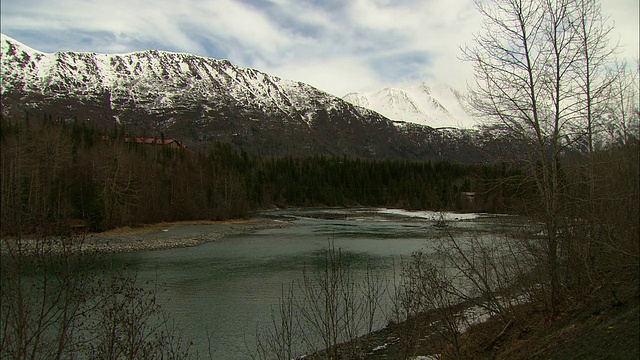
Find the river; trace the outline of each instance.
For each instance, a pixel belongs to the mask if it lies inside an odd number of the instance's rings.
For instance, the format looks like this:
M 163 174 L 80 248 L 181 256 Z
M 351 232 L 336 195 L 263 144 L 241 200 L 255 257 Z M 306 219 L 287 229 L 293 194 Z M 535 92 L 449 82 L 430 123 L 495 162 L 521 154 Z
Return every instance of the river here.
M 138 274 L 138 279 L 156 291 L 160 304 L 180 325 L 194 342 L 192 350 L 200 358 L 227 359 L 247 359 L 255 349 L 256 326 L 269 322 L 272 307 L 277 306 L 282 293 L 282 285 L 300 281 L 304 269 L 313 268 L 330 245 L 348 255 L 355 269 L 371 264 L 389 277 L 396 270 L 400 258 L 408 256 L 415 251 L 431 252 L 438 239 L 443 237 L 444 231 L 462 236 L 472 231 L 492 232 L 509 225 L 507 221 L 496 221 L 496 217 L 480 214 L 432 213 L 370 208 L 342 209 L 323 208 L 263 211 L 258 215 L 290 222 L 289 226 L 224 237 L 214 242 L 192 247 L 118 254 L 112 255 L 118 260 L 128 263 Z M 433 226 L 443 219 L 447 227 Z M 385 320 L 381 319 L 379 326 L 383 326 Z

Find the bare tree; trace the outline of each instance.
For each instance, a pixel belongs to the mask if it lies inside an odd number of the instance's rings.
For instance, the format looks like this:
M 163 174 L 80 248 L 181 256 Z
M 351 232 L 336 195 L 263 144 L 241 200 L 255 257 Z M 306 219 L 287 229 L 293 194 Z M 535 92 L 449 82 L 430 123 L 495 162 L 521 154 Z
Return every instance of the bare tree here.
M 129 153 L 122 149 L 117 147 L 112 147 L 112 152 L 106 155 L 107 157 L 97 172 L 98 181 L 101 190 L 99 195 L 104 207 L 104 222 L 107 227 L 122 225 L 130 218 L 129 214 L 136 205 L 139 199 L 139 190 L 140 186 L 136 177 L 135 165 Z
M 464 298 L 459 296 L 456 286 L 461 285 L 456 281 L 458 276 L 448 273 L 449 267 L 443 263 L 435 263 L 422 252 L 414 252 L 407 263 L 403 265 L 402 274 L 405 281 L 401 298 L 404 305 L 409 311 L 412 318 L 428 314 L 427 320 L 429 324 L 429 329 L 452 347 L 454 357 L 459 359 L 461 342 L 460 335 L 464 320 L 457 313 L 456 305 L 462 302 Z M 407 329 L 403 335 L 405 338 L 400 340 L 404 347 L 405 357 L 413 355 L 411 350 L 416 347 L 422 331 L 417 330 L 409 319 Z
M 277 358 L 278 359 L 294 359 L 299 351 L 297 347 L 301 341 L 301 332 L 297 310 L 298 306 L 294 292 L 294 283 L 287 286 L 283 285 L 281 297 L 278 306 L 274 309 L 272 308 L 270 319 L 271 323 L 262 328 L 258 328 L 256 333 L 257 349 L 257 354 L 256 358 L 261 359 Z
M 305 270 L 300 288 L 302 295 L 301 307 L 299 308 L 300 318 L 303 324 L 301 328 L 304 333 L 304 339 L 310 348 L 316 346 L 314 342 L 320 340 L 325 352 L 325 357 L 329 359 L 340 359 L 340 351 L 337 345 L 344 341 L 354 339 L 357 332 L 360 328 L 361 317 L 359 317 L 361 309 L 361 303 L 357 302 L 355 298 L 357 291 L 352 272 L 345 260 L 341 251 L 330 244 L 330 248 L 326 250 L 322 266 L 311 272 Z
M 610 100 L 607 104 L 605 116 L 606 121 L 604 130 L 608 138 L 608 143 L 617 144 L 625 144 L 631 141 L 640 139 L 640 61 L 636 60 L 635 66 L 631 65 L 626 62 L 616 62 L 611 71 L 613 80 L 610 91 Z
M 487 2 L 478 2 L 478 7 L 485 18 L 483 32 L 475 37 L 475 46 L 463 48 L 463 59 L 472 62 L 475 72 L 475 82 L 471 89 L 472 105 L 477 115 L 484 117 L 489 125 L 504 130 L 527 146 L 527 162 L 531 179 L 535 185 L 539 201 L 539 216 L 544 225 L 545 246 L 544 253 L 550 306 L 554 311 L 563 296 L 563 283 L 560 278 L 561 256 L 559 252 L 563 222 L 563 204 L 564 180 L 560 165 L 561 155 L 583 134 L 575 132 L 585 109 L 592 112 L 605 84 L 596 85 L 595 76 L 611 52 L 606 44 L 608 29 L 594 1 L 546 0 L 531 1 L 517 0 L 494 0 Z M 588 71 L 583 70 L 586 63 L 591 64 Z M 588 139 L 593 130 L 587 129 Z
M 61 359 L 72 358 L 145 359 L 154 358 L 183 359 L 188 358 L 189 343 L 183 338 L 180 330 L 157 303 L 154 293 L 139 287 L 134 276 L 127 272 L 101 265 L 105 263 L 98 253 L 83 251 L 81 239 L 65 239 L 40 238 L 31 240 L 2 239 L 2 248 L 0 300 L 2 305 L 0 315 L 0 359 Z
M 602 130 L 605 125 L 604 114 L 606 110 L 606 105 L 611 99 L 611 86 L 615 78 L 607 68 L 617 47 L 611 45 L 610 34 L 613 27 L 608 24 L 608 18 L 602 14 L 599 4 L 594 0 L 578 0 L 577 5 L 577 12 L 572 24 L 575 32 L 578 49 L 578 58 L 574 70 L 578 87 L 578 97 L 581 102 L 581 109 L 580 120 L 577 124 L 583 129 L 575 131 L 584 133 L 587 151 L 591 161 L 597 145 L 597 136 Z
M 320 349 L 309 358 L 343 359 L 361 358 L 363 353 L 355 339 L 374 330 L 381 306 L 380 302 L 386 290 L 385 280 L 378 271 L 367 264 L 365 272 L 360 280 L 340 249 L 336 249 L 331 242 L 329 248 L 324 251 L 320 266 L 310 270 L 304 269 L 302 283 L 285 286 L 278 307 L 272 310 L 271 323 L 265 327 L 257 329 L 257 358 L 272 359 L 294 358 L 301 349 L 300 344 L 308 350 Z
M 89 302 L 93 317 L 84 319 L 82 334 L 86 343 L 86 354 L 93 359 L 151 359 L 158 358 L 189 359 L 188 349 L 190 345 L 181 339 L 181 330 L 160 307 L 153 291 L 146 290 L 136 284 L 136 278 L 130 274 L 116 272 L 113 276 L 98 280 Z

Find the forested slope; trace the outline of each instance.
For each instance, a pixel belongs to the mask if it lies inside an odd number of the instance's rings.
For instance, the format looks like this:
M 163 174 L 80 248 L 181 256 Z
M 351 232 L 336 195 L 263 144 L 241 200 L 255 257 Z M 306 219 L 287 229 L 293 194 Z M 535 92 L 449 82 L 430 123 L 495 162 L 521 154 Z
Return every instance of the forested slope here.
M 106 134 L 83 122 L 67 122 L 47 116 L 33 120 L 27 116 L 19 121 L 2 119 L 2 235 L 54 231 L 67 231 L 73 226 L 96 231 L 125 225 L 193 219 L 222 219 L 246 217 L 255 209 L 276 206 L 383 206 L 419 209 L 461 209 L 479 211 L 507 211 L 516 197 L 515 189 L 504 185 L 504 179 L 517 173 L 502 167 L 444 162 L 415 162 L 400 160 L 370 160 L 355 158 L 322 156 L 302 157 L 257 157 L 223 144 L 215 144 L 209 149 L 196 152 L 183 148 L 130 142 L 136 135 L 113 132 Z M 478 192 L 473 202 L 466 201 L 461 192 Z

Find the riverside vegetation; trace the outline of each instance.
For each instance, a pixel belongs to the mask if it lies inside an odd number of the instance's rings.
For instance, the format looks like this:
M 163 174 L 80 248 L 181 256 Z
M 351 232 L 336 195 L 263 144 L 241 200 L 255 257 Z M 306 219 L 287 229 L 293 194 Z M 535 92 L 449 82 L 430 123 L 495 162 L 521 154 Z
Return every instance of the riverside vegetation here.
M 470 205 L 461 201 L 461 191 L 474 191 L 479 195 L 470 210 L 503 211 L 521 198 L 520 189 L 508 185 L 503 179 L 522 173 L 516 168 L 505 165 L 461 164 L 446 162 L 415 162 L 399 160 L 368 160 L 321 156 L 301 158 L 261 158 L 219 143 L 209 148 L 196 151 L 159 145 L 148 145 L 125 141 L 125 135 L 117 131 L 102 132 L 87 123 L 67 122 L 44 113 L 35 118 L 29 112 L 19 119 L 2 117 L 1 121 L 2 161 L 2 235 L 32 234 L 44 232 L 63 232 L 84 223 L 86 230 L 101 231 L 117 227 L 156 222 L 206 219 L 219 220 L 247 217 L 254 209 L 278 206 L 383 206 L 413 209 L 459 209 Z
M 114 358 L 190 358 L 188 340 L 181 337 L 179 328 L 157 304 L 154 292 L 135 281 L 135 275 L 110 263 L 98 244 L 86 243 L 81 234 L 87 231 L 101 231 L 117 227 L 159 222 L 197 219 L 220 220 L 248 217 L 253 209 L 272 206 L 351 205 L 394 206 L 410 208 L 459 208 L 503 210 L 513 201 L 521 201 L 521 190 L 505 182 L 506 178 L 519 176 L 520 170 L 506 166 L 381 160 L 371 161 L 341 157 L 281 158 L 257 158 L 219 143 L 205 152 L 126 142 L 123 134 L 102 132 L 86 123 L 66 122 L 48 115 L 25 114 L 21 119 L 2 118 L 0 138 L 2 165 L 1 215 L 2 219 L 2 358 L 62 358 L 80 356 Z M 463 203 L 460 191 L 475 191 L 480 194 L 474 204 Z M 335 334 L 331 344 L 344 337 Z
M 534 270 L 545 267 L 544 232 L 525 232 L 502 238 L 497 235 L 490 243 L 473 239 L 460 243 L 444 238 L 438 262 L 416 253 L 402 265 L 402 270 L 393 286 L 371 271 L 363 284 L 355 284 L 338 248 L 327 252 L 325 266 L 309 270 L 301 284 L 285 284 L 281 304 L 275 309 L 272 325 L 259 328 L 256 358 L 285 358 L 300 354 L 300 344 L 306 344 L 305 351 L 319 346 L 330 350 L 309 356 L 323 358 L 377 358 L 387 353 L 393 358 L 406 358 L 431 352 L 440 354 L 444 358 L 474 358 L 492 354 L 510 338 L 526 337 L 532 327 L 530 311 L 553 318 L 564 309 L 597 291 L 599 301 L 621 304 L 633 303 L 638 257 L 638 141 L 629 141 L 596 151 L 592 156 L 597 197 L 589 220 L 583 214 L 588 192 L 584 182 L 589 162 L 583 157 L 567 158 L 563 163 L 563 217 L 560 274 L 563 287 L 561 303 L 553 305 L 549 296 L 548 273 Z M 162 354 L 167 358 L 207 357 L 189 353 L 189 340 L 181 337 L 180 329 L 156 303 L 154 294 L 135 282 L 135 276 L 98 260 L 103 255 L 92 251 L 78 252 L 85 245 L 78 239 L 51 237 L 37 232 L 37 246 L 23 247 L 18 233 L 3 239 L 2 284 L 2 358 L 46 357 L 63 358 L 71 354 L 112 354 L 112 358 L 147 358 Z M 503 211 L 520 212 L 536 220 L 534 197 L 534 185 L 522 170 L 512 170 L 508 176 L 496 176 L 503 169 L 476 165 L 407 163 L 390 161 L 372 162 L 351 159 L 318 157 L 314 159 L 281 159 L 255 160 L 255 164 L 279 164 L 280 179 L 302 179 L 303 175 L 287 168 L 318 162 L 338 171 L 345 163 L 374 172 L 377 166 L 405 166 L 409 174 L 417 168 L 457 170 L 466 176 L 452 182 L 451 187 L 483 184 L 493 191 L 500 187 L 503 195 L 501 202 L 491 203 L 491 192 L 478 196 L 491 206 L 500 205 Z M 192 159 L 226 159 L 225 166 L 237 169 L 251 158 L 221 145 L 206 157 L 194 153 L 122 143 L 104 142 L 96 139 L 95 146 L 116 147 L 154 163 L 162 170 L 162 161 L 188 162 Z M 494 316 L 490 331 L 462 333 L 469 326 L 461 315 L 461 305 L 481 307 Z M 360 336 L 373 329 L 371 319 L 382 313 L 392 320 L 384 338 L 389 344 L 374 352 L 370 345 L 385 332 Z M 31 132 L 43 129 L 41 134 L 70 130 L 74 125 L 54 123 L 30 125 Z M 28 229 L 27 234 L 46 229 L 68 232 L 53 215 L 50 227 Z M 22 176 L 26 198 L 40 183 Z M 340 199 L 348 198 L 359 188 L 339 190 L 337 186 L 332 188 Z M 394 309 L 382 309 L 382 297 L 391 297 Z M 460 197 L 449 195 L 451 209 L 460 206 Z M 631 280 L 607 284 L 602 280 L 616 277 Z M 45 169 L 26 167 L 43 179 Z M 493 174 L 485 182 L 469 174 Z M 100 328 L 99 336 L 85 337 Z M 518 340 L 508 350 L 517 352 Z M 317 176 L 309 176 L 307 181 L 318 181 Z M 64 188 L 57 188 L 58 195 L 65 194 Z M 307 193 L 304 202 L 314 194 Z M 51 252 L 53 247 L 64 251 Z M 627 210 L 612 212 L 611 208 Z M 439 201 L 448 200 L 434 196 Z
M 498 165 L 405 162 L 396 160 L 368 161 L 341 157 L 259 158 L 220 144 L 202 152 L 136 145 L 120 140 L 125 137 L 118 128 L 106 135 L 84 123 L 57 121 L 47 114 L 27 114 L 21 119 L 2 119 L 2 235 L 11 261 L 2 261 L 2 356 L 8 358 L 68 357 L 79 352 L 90 355 L 105 354 L 110 358 L 188 357 L 188 345 L 154 303 L 153 294 L 143 293 L 130 276 L 83 278 L 72 266 L 87 263 L 47 252 L 51 237 L 29 253 L 20 246 L 20 237 L 31 233 L 42 239 L 49 231 L 68 232 L 73 220 L 83 220 L 93 231 L 140 223 L 198 218 L 219 219 L 249 216 L 251 209 L 276 205 L 363 205 L 431 209 L 465 209 L 460 192 L 476 192 L 480 201 L 468 209 L 526 214 L 540 228 L 514 236 L 460 241 L 444 238 L 439 263 L 417 253 L 407 260 L 393 290 L 395 321 L 404 324 L 394 332 L 394 343 L 401 344 L 395 358 L 409 358 L 422 354 L 424 341 L 441 344 L 435 351 L 443 358 L 524 358 L 548 355 L 571 328 L 543 337 L 548 348 L 536 348 L 533 319 L 560 320 L 578 304 L 600 302 L 599 315 L 618 307 L 629 307 L 634 326 L 638 318 L 639 212 L 638 69 L 614 61 L 615 47 L 609 45 L 610 28 L 596 1 L 529 1 L 495 0 L 478 4 L 486 22 L 474 45 L 463 49 L 463 59 L 473 63 L 477 80 L 471 95 L 473 110 L 491 126 L 527 147 Z M 375 274 L 364 284 L 353 284 L 338 251 L 328 251 L 325 266 L 305 275 L 297 300 L 285 287 L 271 327 L 262 330 L 257 358 L 288 358 L 295 355 L 292 343 L 319 344 L 325 350 L 310 356 L 332 359 L 376 357 L 357 345 L 358 334 L 378 307 Z M 462 303 L 484 308 L 494 317 L 486 333 L 469 331 L 457 308 Z M 616 356 L 638 358 L 637 339 L 630 339 Z M 597 327 L 597 319 L 576 326 Z

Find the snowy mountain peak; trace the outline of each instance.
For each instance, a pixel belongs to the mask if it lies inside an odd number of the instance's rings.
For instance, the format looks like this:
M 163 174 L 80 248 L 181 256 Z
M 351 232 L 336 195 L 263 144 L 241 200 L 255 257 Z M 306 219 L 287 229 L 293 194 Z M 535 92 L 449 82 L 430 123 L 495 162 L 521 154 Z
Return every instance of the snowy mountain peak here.
M 465 110 L 465 99 L 460 92 L 445 84 L 439 84 L 431 86 L 424 82 L 404 89 L 387 88 L 374 92 L 356 92 L 345 95 L 343 99 L 357 105 L 371 109 L 393 120 L 410 122 L 438 128 L 442 127 L 469 128 L 474 126 L 475 122 Z
M 30 55 L 34 55 L 43 54 L 42 52 L 35 50 L 4 34 L 0 34 L 0 47 L 2 56 L 15 56 L 19 54 L 25 53 Z
M 416 86 L 416 89 L 421 92 L 422 92 L 427 95 L 431 95 L 431 88 L 424 82 Z
M 349 98 L 359 107 L 304 83 L 279 78 L 253 69 L 240 67 L 230 62 L 188 54 L 151 50 L 119 54 L 79 52 L 63 52 L 47 53 L 35 50 L 2 34 L 0 58 L 0 91 L 3 116 L 16 120 L 27 116 L 44 117 L 91 122 L 98 128 L 155 136 L 163 135 L 180 139 L 191 148 L 198 146 L 207 147 L 214 143 L 227 143 L 251 153 L 267 156 L 337 154 L 369 158 L 464 159 L 480 158 L 471 137 L 464 137 L 448 130 L 437 130 L 426 126 L 392 121 L 374 110 L 377 104 L 387 104 L 394 111 L 392 119 L 421 118 L 424 124 L 449 125 L 436 122 L 442 118 L 453 118 L 449 113 L 451 108 L 440 103 L 435 90 L 425 84 L 409 89 L 388 88 L 373 94 L 354 94 Z M 432 109 L 437 116 L 425 116 L 425 109 Z
M 151 50 L 121 54 L 103 54 L 76 52 L 43 53 L 28 47 L 3 34 L 1 59 L 2 75 L 1 93 L 20 91 L 30 93 L 34 90 L 45 97 L 70 96 L 88 100 L 108 94 L 112 107 L 126 104 L 144 107 L 153 112 L 172 107 L 179 102 L 194 104 L 218 103 L 224 97 L 227 104 L 258 104 L 263 109 L 282 113 L 285 117 L 299 116 L 299 112 L 292 109 L 292 102 L 300 103 L 305 98 L 300 94 L 316 94 L 317 99 L 323 93 L 308 85 L 268 75 L 253 69 L 239 67 L 228 61 L 196 56 L 191 54 Z M 328 95 L 323 100 L 329 108 L 333 101 Z

